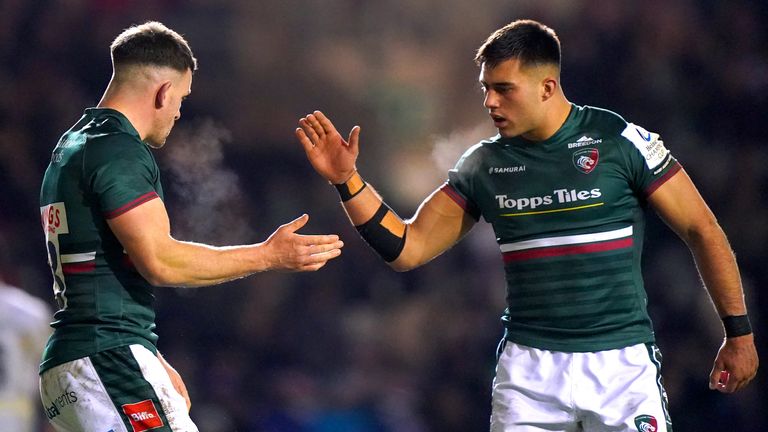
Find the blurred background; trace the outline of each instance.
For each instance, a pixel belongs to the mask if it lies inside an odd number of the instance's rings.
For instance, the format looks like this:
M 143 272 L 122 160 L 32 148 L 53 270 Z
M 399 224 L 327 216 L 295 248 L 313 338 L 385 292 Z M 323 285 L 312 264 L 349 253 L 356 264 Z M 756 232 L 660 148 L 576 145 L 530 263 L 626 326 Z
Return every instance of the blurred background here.
M 519 0 L 258 1 L 0 0 L 0 277 L 53 305 L 50 279 L 39 221 L 38 191 L 50 152 L 62 132 L 99 100 L 111 74 L 108 45 L 125 27 L 151 19 L 161 21 L 186 36 L 199 62 L 192 93 L 166 146 L 157 152 L 175 238 L 222 245 L 261 242 L 280 225 L 306 212 L 312 218 L 303 233 L 338 233 L 346 243 L 343 256 L 313 274 L 268 273 L 213 288 L 157 290 L 159 348 L 184 377 L 193 401 L 192 416 L 202 431 L 281 432 L 439 432 L 488 430 L 495 347 L 503 332 L 499 318 L 504 306 L 503 264 L 491 229 L 482 222 L 459 245 L 420 269 L 404 274 L 392 272 L 362 241 L 347 220 L 334 189 L 313 172 L 293 134 L 299 117 L 320 108 L 343 130 L 362 125 L 360 171 L 404 218 L 411 216 L 423 198 L 442 183 L 461 152 L 479 140 L 495 134 L 482 103 L 473 51 L 497 28 L 517 18 L 535 18 L 556 29 L 563 44 L 563 84 L 567 98 L 578 104 L 604 107 L 660 135 L 694 180 L 728 234 L 738 258 L 760 354 L 766 358 L 768 202 L 768 149 L 765 132 L 768 95 L 768 5 L 762 0 Z M 727 396 L 707 390 L 708 374 L 722 337 L 719 319 L 703 290 L 687 247 L 650 212 L 643 266 L 676 431 L 759 431 L 768 423 L 768 381 L 763 371 L 743 393 Z

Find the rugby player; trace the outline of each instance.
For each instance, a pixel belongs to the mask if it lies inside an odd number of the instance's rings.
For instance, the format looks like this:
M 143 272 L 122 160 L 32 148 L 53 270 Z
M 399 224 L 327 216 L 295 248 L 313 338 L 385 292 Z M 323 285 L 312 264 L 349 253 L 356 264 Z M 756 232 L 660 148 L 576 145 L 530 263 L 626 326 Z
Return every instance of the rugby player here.
M 502 317 L 506 333 L 499 346 L 497 368 L 492 390 L 491 431 L 671 431 L 671 423 L 660 373 L 661 357 L 654 338 L 640 266 L 644 229 L 644 210 L 649 205 L 689 247 L 706 288 L 723 323 L 725 339 L 716 356 L 709 379 L 710 388 L 729 394 L 742 388 L 755 376 L 758 360 L 736 261 L 723 231 L 679 162 L 671 154 L 659 136 L 604 109 L 573 104 L 566 99 L 560 81 L 561 45 L 553 30 L 533 20 L 518 20 L 494 31 L 476 52 L 485 106 L 499 134 L 468 149 L 449 173 L 447 182 L 425 199 L 411 219 L 402 220 L 356 170 L 360 131 L 356 125 L 345 141 L 328 118 L 319 110 L 300 119 L 296 134 L 315 170 L 338 189 L 346 213 L 364 239 L 396 271 L 406 271 L 427 263 L 459 241 L 481 217 L 493 227 L 503 259 L 507 283 L 507 307 Z
M 182 379 L 157 351 L 153 286 L 197 287 L 221 283 L 266 270 L 315 271 L 340 254 L 343 244 L 336 235 L 301 235 L 296 232 L 309 221 L 306 214 L 280 227 L 264 242 L 239 246 L 219 247 L 176 240 L 171 236 L 158 167 L 149 147 L 161 148 L 180 114 L 181 103 L 189 94 L 197 62 L 183 37 L 160 23 L 150 22 L 126 29 L 111 44 L 113 76 L 98 106 L 86 109 L 82 118 L 63 135 L 54 149 L 42 184 L 40 201 L 42 221 L 59 310 L 54 314 L 53 333 L 45 347 L 40 368 L 40 392 L 47 415 L 56 431 L 83 432 L 198 431 L 188 413 L 190 402 Z

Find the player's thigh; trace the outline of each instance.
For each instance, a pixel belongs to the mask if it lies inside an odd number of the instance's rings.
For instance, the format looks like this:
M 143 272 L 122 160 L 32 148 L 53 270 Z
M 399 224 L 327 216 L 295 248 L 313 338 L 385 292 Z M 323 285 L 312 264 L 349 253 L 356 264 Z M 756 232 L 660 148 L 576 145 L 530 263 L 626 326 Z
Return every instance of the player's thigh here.
M 570 354 L 539 350 L 509 342 L 505 342 L 500 353 L 492 389 L 491 432 L 576 431 L 580 430 L 571 405 L 570 384 Z
M 589 359 L 584 362 L 585 374 L 594 378 L 580 387 L 580 393 L 591 397 L 579 400 L 579 405 L 585 414 L 584 422 L 585 430 L 598 432 L 617 431 L 666 432 L 671 431 L 671 422 L 668 411 L 667 396 L 663 386 L 661 375 L 661 354 L 654 344 L 639 344 L 618 350 L 582 354 Z
M 153 353 L 141 346 L 134 345 L 101 352 L 89 357 L 75 360 L 55 367 L 43 373 L 41 377 L 41 396 L 46 415 L 57 431 L 100 432 L 112 431 L 138 432 L 149 430 L 156 432 L 197 432 L 197 429 L 189 417 L 184 399 L 173 387 L 165 369 Z

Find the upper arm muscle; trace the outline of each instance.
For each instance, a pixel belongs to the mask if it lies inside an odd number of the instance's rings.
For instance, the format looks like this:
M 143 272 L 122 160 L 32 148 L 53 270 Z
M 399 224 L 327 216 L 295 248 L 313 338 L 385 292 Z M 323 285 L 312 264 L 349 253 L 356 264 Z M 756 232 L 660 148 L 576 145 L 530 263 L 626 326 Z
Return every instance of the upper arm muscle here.
M 408 227 L 405 246 L 400 256 L 393 262 L 393 266 L 399 269 L 408 269 L 424 264 L 442 253 L 451 247 L 467 233 L 475 223 L 474 219 L 467 213 L 446 194 L 439 189 L 434 192 L 422 203 L 413 218 L 407 221 Z
M 132 260 L 144 277 L 149 279 L 149 275 L 156 261 L 157 254 L 164 246 L 165 241 L 170 239 L 170 222 L 163 201 L 159 199 L 153 199 L 128 211 L 120 216 L 107 220 L 110 228 Z
M 656 190 L 648 198 L 649 202 L 663 220 L 679 235 L 686 241 L 691 240 L 691 235 L 699 231 L 704 227 L 716 224 L 715 217 L 684 170 L 680 170 Z

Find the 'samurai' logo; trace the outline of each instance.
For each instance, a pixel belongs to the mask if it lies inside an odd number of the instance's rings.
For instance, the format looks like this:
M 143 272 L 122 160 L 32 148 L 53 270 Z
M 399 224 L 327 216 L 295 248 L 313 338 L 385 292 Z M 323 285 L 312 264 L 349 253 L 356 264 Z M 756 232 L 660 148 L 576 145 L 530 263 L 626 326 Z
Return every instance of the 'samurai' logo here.
M 636 417 L 635 417 L 634 421 L 638 431 L 641 432 L 656 432 L 658 429 L 656 418 L 650 415 L 641 415 Z
M 573 153 L 573 162 L 575 167 L 584 174 L 588 174 L 594 170 L 598 163 L 599 157 L 599 151 L 595 148 L 584 148 L 586 149 L 579 150 Z

